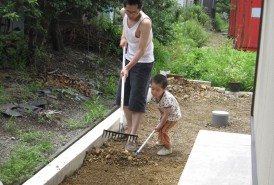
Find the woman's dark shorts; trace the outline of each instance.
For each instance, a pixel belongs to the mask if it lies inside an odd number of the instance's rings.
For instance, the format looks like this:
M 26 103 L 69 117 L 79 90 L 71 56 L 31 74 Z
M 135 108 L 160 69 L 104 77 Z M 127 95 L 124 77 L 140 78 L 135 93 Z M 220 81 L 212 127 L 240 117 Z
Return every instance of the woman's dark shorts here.
M 151 63 L 136 63 L 129 72 L 128 78 L 126 80 L 125 84 L 124 101 L 124 105 L 129 107 L 129 110 L 135 112 L 145 112 L 146 108 L 146 102 L 148 89 L 150 81 L 150 77 L 151 73 L 154 63 L 153 62 Z M 120 105 L 121 99 L 121 79 L 120 79 L 116 97 L 116 101 L 117 105 Z M 125 64 L 129 63 L 128 59 Z

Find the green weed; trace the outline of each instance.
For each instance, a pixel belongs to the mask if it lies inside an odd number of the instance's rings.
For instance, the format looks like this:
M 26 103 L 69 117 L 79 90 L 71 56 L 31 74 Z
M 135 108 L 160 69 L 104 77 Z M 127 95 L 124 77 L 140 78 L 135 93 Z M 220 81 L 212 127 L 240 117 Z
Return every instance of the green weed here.
M 24 133 L 20 132 L 19 136 L 23 139 L 23 142 L 13 147 L 8 160 L 0 166 L 0 178 L 2 182 L 6 185 L 10 185 L 19 183 L 22 181 L 28 179 L 32 175 L 33 171 L 37 166 L 46 164 L 48 162 L 45 156 L 45 154 L 51 150 L 53 146 L 49 139 L 49 136 L 45 136 L 41 137 L 41 133 L 37 132 L 31 133 Z M 32 145 L 35 140 L 36 145 Z
M 193 6 L 184 8 L 182 13 L 183 21 L 193 20 L 196 21 L 205 28 L 207 29 L 210 28 L 211 24 L 211 20 L 207 13 L 206 12 L 205 8 L 200 5 L 195 5 Z
M 208 40 L 208 36 L 206 32 L 202 26 L 198 24 L 198 22 L 194 20 L 189 20 L 181 24 L 182 34 L 182 43 L 185 44 L 195 47 L 201 47 L 205 45 L 205 44 Z
M 83 125 L 81 121 L 72 119 L 68 119 L 70 120 L 65 120 L 64 122 L 69 128 L 74 129 L 85 128 L 86 126 L 84 124 Z
M 216 15 L 214 25 L 215 29 L 219 32 L 223 32 L 226 31 L 227 33 L 228 29 L 228 22 L 224 20 L 220 14 L 218 13 L 216 13 Z
M 165 70 L 166 69 L 168 65 L 168 61 L 170 60 L 170 55 L 166 48 L 168 48 L 162 44 L 156 39 L 154 39 L 154 50 L 155 64 L 152 73 L 153 75 L 158 74 L 161 70 Z
M 107 94 L 111 95 L 115 95 L 117 90 L 118 83 L 119 77 L 116 76 L 118 75 L 114 76 L 116 75 L 111 75 L 108 79 L 104 84 L 102 88 L 103 88 L 103 91 Z
M 103 104 L 101 99 L 98 96 L 97 98 L 91 99 L 85 103 L 85 106 L 87 110 L 86 116 L 85 114 L 84 119 L 84 124 L 89 124 L 98 119 L 100 119 L 104 117 L 104 112 L 105 114 L 106 110 Z
M 11 97 L 9 95 L 6 91 L 4 87 L 0 85 L 0 105 L 2 103 L 6 103 L 10 101 Z
M 101 119 L 105 116 L 105 112 L 107 112 L 107 109 L 105 108 L 103 103 L 99 96 L 94 98 L 92 98 L 86 102 L 85 103 L 85 108 L 87 112 L 84 114 L 83 118 L 77 120 L 75 119 L 70 119 L 65 121 L 65 124 L 69 126 L 71 129 L 75 129 L 84 128 L 90 125 L 95 121 L 99 119 Z
M 43 139 L 43 135 L 40 131 L 30 132 L 24 132 L 20 131 L 19 134 L 19 138 L 23 140 L 21 141 L 31 144 L 35 144 L 39 143 L 40 140 Z
M 17 121 L 16 117 L 13 117 L 9 118 L 9 119 L 4 125 L 4 130 L 7 132 L 11 132 L 9 133 L 15 134 L 18 130 L 16 122 L 16 119 Z
M 35 82 L 33 82 L 24 87 L 23 93 L 25 95 L 23 96 L 30 97 L 34 95 L 33 91 L 34 92 L 36 90 L 41 89 L 42 85 L 42 83 L 37 81 Z

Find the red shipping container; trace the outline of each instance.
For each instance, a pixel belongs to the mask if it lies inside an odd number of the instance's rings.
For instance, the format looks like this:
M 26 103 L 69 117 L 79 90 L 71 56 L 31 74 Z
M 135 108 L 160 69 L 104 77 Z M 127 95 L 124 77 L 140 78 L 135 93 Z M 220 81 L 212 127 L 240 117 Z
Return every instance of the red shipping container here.
M 234 39 L 234 46 L 236 49 L 243 50 L 256 51 L 258 46 L 258 40 L 260 23 L 261 7 L 261 0 L 231 0 L 231 13 L 229 31 L 229 36 Z

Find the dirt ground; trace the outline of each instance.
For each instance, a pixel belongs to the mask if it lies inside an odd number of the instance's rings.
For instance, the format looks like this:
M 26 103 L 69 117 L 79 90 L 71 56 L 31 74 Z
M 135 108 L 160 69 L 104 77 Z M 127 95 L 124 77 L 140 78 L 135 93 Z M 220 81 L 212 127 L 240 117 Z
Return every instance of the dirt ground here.
M 179 121 L 170 134 L 173 146 L 173 153 L 168 156 L 157 156 L 156 152 L 161 148 L 155 145 L 157 138 L 155 134 L 137 157 L 132 153 L 125 151 L 124 146 L 125 142 L 111 141 L 107 141 L 101 148 L 95 148 L 87 154 L 86 158 L 82 167 L 72 175 L 66 178 L 62 185 L 87 185 L 94 184 L 103 185 L 107 184 L 120 185 L 136 184 L 145 185 L 176 185 L 183 170 L 199 130 L 211 130 L 223 132 L 250 134 L 250 118 L 251 102 L 252 96 L 248 94 L 238 95 L 240 94 L 228 95 L 217 91 L 212 88 L 202 85 L 193 84 L 186 82 L 179 83 L 171 79 L 172 86 L 169 86 L 169 90 L 176 95 L 183 113 L 183 118 Z M 142 144 L 157 124 L 159 118 L 159 114 L 157 107 L 154 103 L 149 103 L 147 113 L 146 113 L 141 126 L 138 132 L 139 137 L 138 140 L 139 146 Z M 229 111 L 229 125 L 225 127 L 217 128 L 211 125 L 212 113 L 215 110 Z

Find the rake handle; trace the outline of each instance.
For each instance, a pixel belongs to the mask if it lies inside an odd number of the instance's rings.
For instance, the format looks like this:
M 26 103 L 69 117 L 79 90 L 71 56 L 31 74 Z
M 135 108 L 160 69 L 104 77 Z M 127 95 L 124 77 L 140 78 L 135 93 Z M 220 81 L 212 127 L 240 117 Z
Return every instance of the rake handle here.
M 156 130 L 153 130 L 150 134 L 149 136 L 141 146 L 135 153 L 136 156 L 140 153 L 143 148 L 151 137 L 152 137 Z
M 120 127 L 119 129 L 122 134 L 124 132 L 123 119 L 123 115 L 124 99 L 124 94 L 125 82 L 125 78 L 123 75 L 121 83 L 121 98 L 120 113 Z M 122 70 L 125 66 L 125 55 L 126 49 L 127 48 L 123 47 L 123 57 L 122 66 Z

